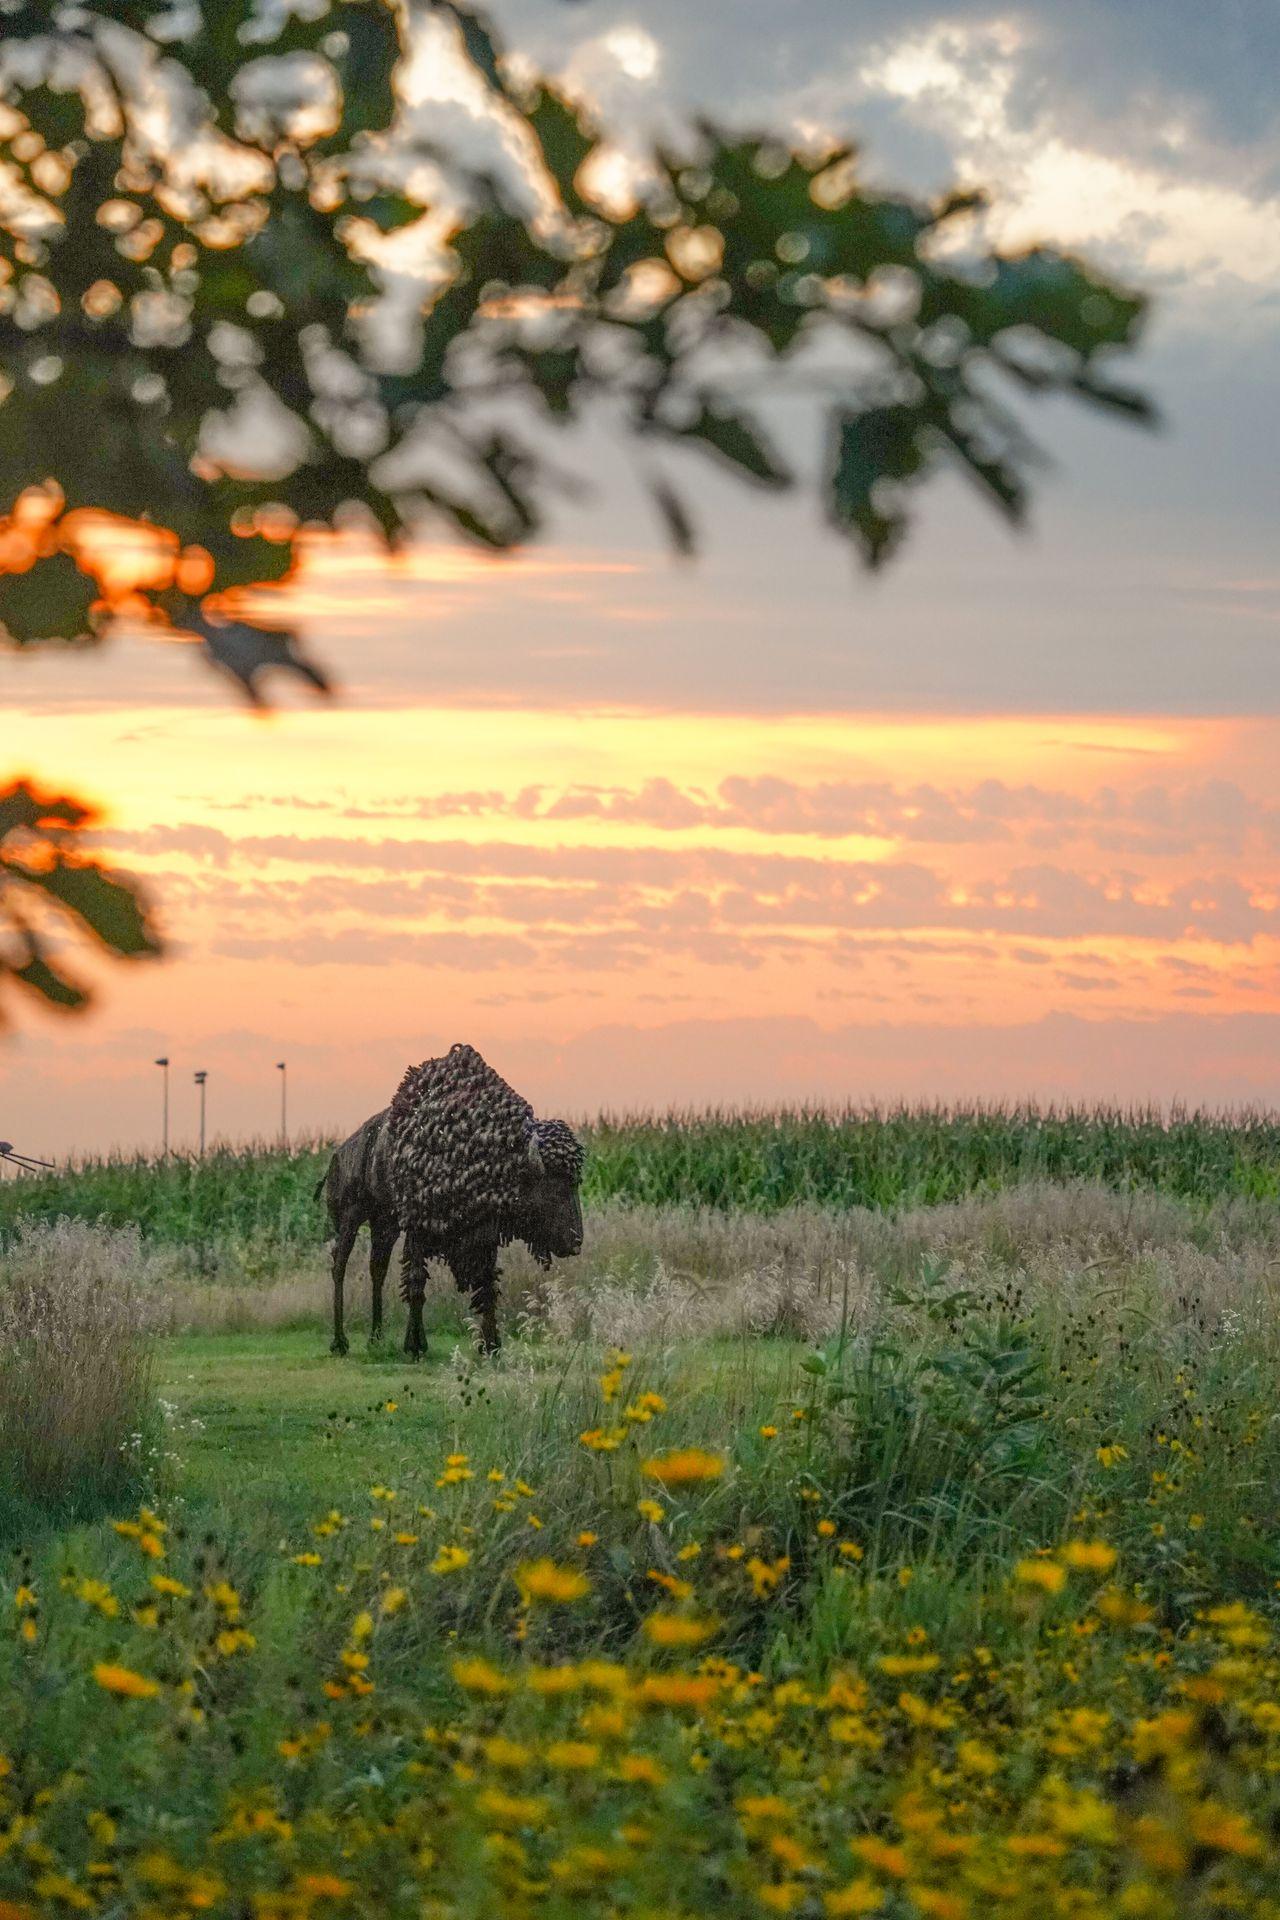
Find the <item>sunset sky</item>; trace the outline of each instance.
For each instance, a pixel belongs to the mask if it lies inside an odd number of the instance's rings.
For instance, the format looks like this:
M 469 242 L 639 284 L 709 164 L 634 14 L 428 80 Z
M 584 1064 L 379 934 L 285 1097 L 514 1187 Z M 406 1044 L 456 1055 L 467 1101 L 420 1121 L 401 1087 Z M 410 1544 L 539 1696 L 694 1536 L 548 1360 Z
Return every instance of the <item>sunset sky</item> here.
M 702 6 L 510 0 L 493 9 L 510 39 L 592 96 L 625 135 L 699 105 L 732 122 L 856 132 L 871 175 L 926 190 L 982 179 L 996 191 L 993 239 L 1056 239 L 1153 294 L 1157 308 L 1140 369 L 1166 416 L 1158 436 L 1056 409 L 1031 420 L 1051 452 L 1030 534 L 1013 539 L 957 481 L 926 495 L 917 532 L 886 577 L 869 580 L 805 501 L 746 493 L 693 460 L 683 467 L 706 537 L 692 566 L 671 561 L 640 487 L 601 424 L 589 423 L 551 451 L 598 483 L 589 499 L 558 504 L 545 539 L 506 562 L 427 542 L 395 565 L 351 540 L 313 547 L 293 610 L 342 688 L 332 705 L 282 691 L 279 712 L 254 719 L 181 647 L 127 639 L 92 656 L 1 659 L 0 784 L 20 772 L 102 802 L 111 851 L 150 883 L 174 948 L 166 964 L 103 969 L 98 1011 L 74 1021 L 23 1010 L 21 1031 L 0 1043 L 0 1134 L 37 1153 L 154 1144 L 160 1119 L 156 1054 L 172 1056 L 176 1135 L 191 1134 L 195 1069 L 209 1070 L 210 1127 L 231 1137 L 271 1131 L 278 1117 L 277 1059 L 288 1058 L 295 1125 L 348 1128 L 389 1098 L 405 1065 L 467 1038 L 545 1112 L 715 1102 L 994 1097 L 1274 1102 L 1280 1081 L 1280 496 L 1275 452 L 1280 394 L 1280 16 L 1262 0 L 1207 11 L 1185 0 L 1081 0 L 1080 5 L 724 0 Z

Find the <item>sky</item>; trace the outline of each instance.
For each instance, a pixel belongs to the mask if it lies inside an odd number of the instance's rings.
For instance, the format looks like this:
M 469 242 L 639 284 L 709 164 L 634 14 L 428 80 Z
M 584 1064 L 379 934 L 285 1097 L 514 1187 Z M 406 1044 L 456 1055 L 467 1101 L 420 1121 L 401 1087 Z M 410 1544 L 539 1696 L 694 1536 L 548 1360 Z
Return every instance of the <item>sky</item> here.
M 132 638 L 75 658 L 0 656 L 0 770 L 94 797 L 108 817 L 102 842 L 152 889 L 172 947 L 165 963 L 102 970 L 96 1011 L 71 1021 L 28 1011 L 0 1045 L 0 1135 L 49 1155 L 154 1145 L 160 1122 L 159 1054 L 171 1057 L 174 1135 L 192 1137 L 196 1070 L 208 1071 L 210 1131 L 235 1138 L 279 1127 L 279 1059 L 288 1060 L 292 1128 L 349 1128 L 389 1098 L 405 1066 L 466 1038 L 546 1113 L 736 1102 L 1007 1099 L 1271 1104 L 1280 1078 L 1280 578 L 1275 454 L 1280 367 L 1280 16 L 1267 0 L 1078 0 L 1077 5 L 802 0 L 802 4 L 509 0 L 493 9 L 509 40 L 591 97 L 625 142 L 701 108 L 729 124 L 854 133 L 869 177 L 927 192 L 981 180 L 994 192 L 990 237 L 1011 246 L 1052 238 L 1154 295 L 1154 317 L 1138 371 L 1165 416 L 1155 435 L 1052 406 L 1032 422 L 1050 453 L 1029 533 L 1012 537 L 957 480 L 936 486 L 895 566 L 871 581 L 805 501 L 746 492 L 696 461 L 682 467 L 705 537 L 693 564 L 673 562 L 627 461 L 597 423 L 552 450 L 593 481 L 590 496 L 557 506 L 543 539 L 506 561 L 428 540 L 395 564 L 349 539 L 309 549 L 292 609 L 342 689 L 332 704 L 283 693 L 272 716 L 247 715 L 185 648 Z

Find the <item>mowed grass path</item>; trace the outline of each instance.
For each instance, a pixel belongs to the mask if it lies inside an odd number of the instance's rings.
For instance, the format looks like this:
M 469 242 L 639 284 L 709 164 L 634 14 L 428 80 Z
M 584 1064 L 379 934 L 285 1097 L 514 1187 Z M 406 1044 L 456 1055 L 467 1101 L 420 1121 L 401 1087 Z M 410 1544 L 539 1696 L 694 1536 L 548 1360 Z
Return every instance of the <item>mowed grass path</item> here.
M 438 1388 L 442 1375 L 451 1376 L 453 1342 L 437 1339 L 427 1360 L 412 1366 L 394 1344 L 338 1359 L 325 1351 L 325 1334 L 318 1328 L 178 1338 L 159 1343 L 156 1357 L 158 1390 L 178 1416 L 170 1443 L 182 1460 L 176 1479 L 194 1525 L 226 1508 L 234 1513 L 236 1532 L 284 1524 L 351 1501 L 353 1491 L 412 1467 L 416 1480 L 452 1436 L 457 1410 L 446 1405 Z
M 327 1330 L 319 1328 L 182 1336 L 161 1341 L 156 1348 L 156 1388 L 172 1412 L 167 1444 L 178 1457 L 166 1475 L 188 1529 L 275 1556 L 284 1537 L 299 1538 L 330 1509 L 364 1515 L 372 1485 L 400 1487 L 408 1498 L 428 1498 L 446 1455 L 456 1450 L 501 1459 L 512 1475 L 535 1474 L 536 1442 L 524 1415 L 508 1401 L 502 1370 L 490 1370 L 461 1329 L 435 1332 L 425 1361 L 409 1364 L 393 1339 L 380 1348 L 355 1346 L 344 1360 L 327 1353 Z M 789 1374 L 802 1347 L 792 1341 L 753 1336 L 746 1356 L 739 1340 L 709 1339 L 682 1343 L 679 1371 L 685 1393 L 705 1390 L 731 1416 L 737 1399 Z M 535 1356 L 549 1386 L 576 1348 L 508 1346 L 525 1361 Z M 542 1488 L 547 1505 L 555 1509 L 554 1488 Z

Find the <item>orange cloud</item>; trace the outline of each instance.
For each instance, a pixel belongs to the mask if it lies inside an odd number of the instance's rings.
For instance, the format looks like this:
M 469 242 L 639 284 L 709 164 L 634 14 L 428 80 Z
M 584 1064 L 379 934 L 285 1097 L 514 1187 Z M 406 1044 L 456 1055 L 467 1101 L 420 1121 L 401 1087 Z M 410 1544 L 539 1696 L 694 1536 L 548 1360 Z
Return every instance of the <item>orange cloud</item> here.
M 152 879 L 180 957 L 145 981 L 113 980 L 106 1014 L 71 1040 L 88 1080 L 122 1049 L 142 1062 L 180 1048 L 246 1090 L 221 1124 L 251 1126 L 263 1088 L 256 1058 L 327 1061 L 309 1101 L 316 1118 L 358 1119 L 371 1061 L 395 1063 L 465 1036 L 501 1057 L 571 1061 L 583 1103 L 639 1098 L 650 1083 L 630 1040 L 602 1043 L 599 1084 L 587 1086 L 587 1034 L 699 1034 L 694 1052 L 670 1069 L 670 1097 L 713 1096 L 740 1071 L 716 1050 L 789 1018 L 824 1031 L 886 1023 L 905 1061 L 928 1034 L 983 1034 L 991 1065 L 967 1090 L 996 1091 L 997 1065 L 1018 1026 L 1069 1048 L 1077 1029 L 1045 1021 L 1131 1022 L 1280 1013 L 1280 786 L 1262 728 L 1247 721 L 822 716 L 774 718 L 477 709 L 284 712 L 262 727 L 214 707 L 68 713 L 30 745 L 46 776 L 116 800 L 103 842 Z M 809 1092 L 831 1094 L 833 1069 L 808 1049 Z M 764 1051 L 755 1098 L 784 1090 L 768 1078 Z M 620 1087 L 605 1075 L 610 1046 L 617 1070 L 634 1076 Z

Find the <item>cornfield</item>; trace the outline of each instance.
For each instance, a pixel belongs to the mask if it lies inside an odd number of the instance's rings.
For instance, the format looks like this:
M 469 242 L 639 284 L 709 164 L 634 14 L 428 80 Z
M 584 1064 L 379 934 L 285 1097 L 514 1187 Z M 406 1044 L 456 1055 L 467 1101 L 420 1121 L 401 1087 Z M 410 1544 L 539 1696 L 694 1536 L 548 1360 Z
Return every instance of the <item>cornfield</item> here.
M 599 1118 L 582 1129 L 588 1148 L 584 1201 L 772 1214 L 797 1205 L 888 1210 L 940 1204 L 1032 1183 L 1087 1183 L 1119 1192 L 1153 1191 L 1201 1208 L 1233 1198 L 1271 1200 L 1280 1192 L 1280 1116 L 1266 1111 L 1161 1113 L 1154 1110 L 905 1107 L 893 1109 L 714 1111 Z M 114 1156 L 72 1164 L 52 1175 L 0 1183 L 0 1245 L 21 1219 L 72 1218 L 138 1228 L 146 1240 L 182 1247 L 212 1268 L 231 1259 L 250 1272 L 317 1247 L 325 1235 L 324 1213 L 313 1196 L 330 1147 L 317 1139 L 289 1153 L 263 1143 L 218 1148 L 203 1159 Z

